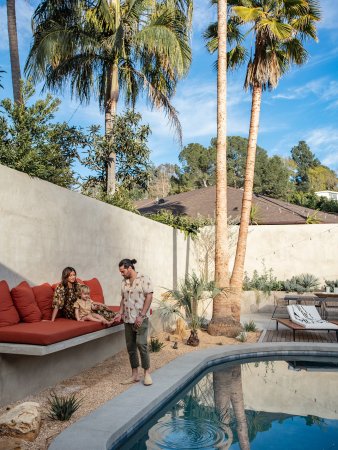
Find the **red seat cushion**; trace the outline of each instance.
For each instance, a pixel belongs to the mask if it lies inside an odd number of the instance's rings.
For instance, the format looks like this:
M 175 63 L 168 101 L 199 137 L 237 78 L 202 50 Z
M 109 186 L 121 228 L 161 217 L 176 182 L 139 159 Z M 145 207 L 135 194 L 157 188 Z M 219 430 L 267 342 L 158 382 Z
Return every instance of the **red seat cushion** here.
M 54 320 L 54 322 L 48 321 L 43 321 L 36 323 L 19 323 L 15 325 L 0 328 L 0 342 L 29 344 L 40 345 L 48 345 L 76 337 L 82 335 L 103 329 L 104 327 L 101 323 L 87 321 L 83 322 L 62 318 Z
M 0 283 L 0 327 L 8 326 L 9 325 L 13 325 L 19 322 L 20 318 L 18 313 L 13 303 L 12 296 L 11 298 L 9 287 L 6 281 L 2 280 Z
M 32 289 L 34 294 L 35 300 L 42 314 L 42 320 L 50 320 L 52 316 L 52 305 L 54 292 L 52 288 L 47 282 L 43 284 L 38 286 L 33 286 Z
M 95 302 L 102 303 L 104 303 L 104 297 L 102 287 L 98 279 L 96 278 L 91 278 L 93 279 L 83 281 L 83 283 L 89 287 L 90 289 L 90 295 L 91 299 Z
M 23 322 L 38 322 L 42 319 L 42 314 L 35 300 L 34 294 L 32 289 L 25 280 L 17 286 L 11 290 L 11 295 L 15 306 L 19 314 L 20 318 Z

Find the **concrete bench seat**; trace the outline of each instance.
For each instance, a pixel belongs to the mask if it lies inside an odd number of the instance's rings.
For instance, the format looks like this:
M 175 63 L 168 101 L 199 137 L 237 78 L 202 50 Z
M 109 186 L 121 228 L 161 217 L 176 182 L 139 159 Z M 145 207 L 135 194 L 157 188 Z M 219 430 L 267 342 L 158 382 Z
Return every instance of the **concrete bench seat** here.
M 87 327 L 86 334 L 83 334 L 83 329 L 79 328 L 79 335 L 71 338 L 42 345 L 30 343 L 10 342 L 0 342 L 0 354 L 26 355 L 43 356 L 83 344 L 123 331 L 124 328 L 122 324 L 118 324 L 111 327 L 102 329 L 100 325 L 92 322 L 91 324 L 95 325 L 96 330 L 90 330 Z M 66 319 L 58 319 L 61 320 L 68 320 Z

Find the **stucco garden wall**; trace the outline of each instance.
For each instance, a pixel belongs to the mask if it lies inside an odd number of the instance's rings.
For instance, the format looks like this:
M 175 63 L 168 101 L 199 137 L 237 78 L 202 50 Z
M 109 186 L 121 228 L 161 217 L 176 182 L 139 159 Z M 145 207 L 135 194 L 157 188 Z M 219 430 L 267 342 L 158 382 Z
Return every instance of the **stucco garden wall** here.
M 118 262 L 123 258 L 134 258 L 138 261 L 137 269 L 150 275 L 155 285 L 155 296 L 159 294 L 161 288 L 170 288 L 190 270 L 194 269 L 193 262 L 189 254 L 190 240 L 185 239 L 184 234 L 167 226 L 38 179 L 33 179 L 27 175 L 0 165 L 0 279 L 6 279 L 11 287 L 25 279 L 33 285 L 48 281 L 53 282 L 60 280 L 61 272 L 64 267 L 69 265 L 75 267 L 80 278 L 87 279 L 96 276 L 102 282 L 107 304 L 118 304 L 120 300 L 120 289 L 121 277 L 118 270 Z
M 197 261 L 196 243 L 185 238 L 183 234 L 167 226 L 43 181 L 31 178 L 27 175 L 0 165 L 0 279 L 6 279 L 12 287 L 24 279 L 33 284 L 59 281 L 62 268 L 68 265 L 74 266 L 81 278 L 86 279 L 97 276 L 102 283 L 108 304 L 119 304 L 120 277 L 116 264 L 125 257 L 138 259 L 137 270 L 150 274 L 155 284 L 155 298 L 163 288 L 172 288 L 187 272 L 198 269 L 203 261 Z M 273 268 L 273 274 L 280 279 L 289 278 L 293 275 L 307 272 L 315 275 L 321 279 L 338 279 L 338 267 L 335 254 L 338 242 L 338 228 L 338 224 L 320 225 L 255 226 L 250 227 L 245 269 L 250 274 L 256 269 L 261 273 L 264 265 L 268 269 Z

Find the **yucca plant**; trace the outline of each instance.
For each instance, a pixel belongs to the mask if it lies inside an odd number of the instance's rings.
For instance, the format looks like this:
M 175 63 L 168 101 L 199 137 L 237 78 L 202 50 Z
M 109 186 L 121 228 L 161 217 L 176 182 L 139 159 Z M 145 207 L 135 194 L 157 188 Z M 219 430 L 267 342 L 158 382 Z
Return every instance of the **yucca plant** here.
M 243 325 L 244 331 L 249 332 L 255 332 L 257 331 L 257 327 L 254 321 L 252 319 L 250 322 L 246 323 L 244 323 L 244 327 Z
M 210 298 L 210 303 L 220 290 L 215 288 L 214 282 L 206 282 L 203 278 L 198 277 L 194 272 L 183 280 L 177 289 L 167 291 L 167 295 L 159 303 L 159 313 L 162 320 L 167 320 L 173 317 L 181 317 L 187 324 L 191 330 L 190 336 L 186 344 L 195 346 L 199 345 L 199 340 L 197 331 L 201 326 L 201 321 L 209 304 L 205 306 L 200 315 L 198 313 L 198 304 L 205 298 L 204 294 L 208 290 Z
M 53 420 L 65 421 L 69 420 L 74 413 L 78 410 L 81 405 L 81 399 L 77 399 L 75 394 L 67 396 L 59 396 L 53 391 L 48 399 L 49 411 L 48 417 Z
M 239 341 L 242 342 L 246 342 L 247 340 L 247 333 L 244 331 L 243 331 L 235 338 Z
M 158 338 L 152 337 L 151 338 L 149 345 L 149 350 L 152 352 L 158 352 L 164 347 L 164 343 L 159 340 Z

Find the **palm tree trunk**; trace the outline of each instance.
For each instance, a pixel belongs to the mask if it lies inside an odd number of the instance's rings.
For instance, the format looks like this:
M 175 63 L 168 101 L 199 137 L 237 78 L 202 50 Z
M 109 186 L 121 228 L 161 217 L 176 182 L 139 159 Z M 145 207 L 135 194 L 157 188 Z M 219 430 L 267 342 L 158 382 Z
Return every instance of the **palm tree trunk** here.
M 107 89 L 106 93 L 105 114 L 105 135 L 112 143 L 113 137 L 113 120 L 117 113 L 117 106 L 119 94 L 118 71 L 118 65 L 116 62 L 108 75 Z M 115 171 L 116 165 L 116 156 L 115 152 L 111 151 L 109 155 L 107 166 L 107 194 L 114 194 L 116 187 Z
M 226 99 L 227 77 L 227 0 L 218 0 L 218 67 L 217 90 L 217 145 L 216 168 L 216 215 L 215 238 L 215 278 L 216 286 L 222 291 L 214 298 L 212 318 L 209 324 L 208 329 L 209 334 L 216 335 L 227 333 L 224 328 L 232 327 L 232 323 L 226 323 L 228 318 L 231 314 L 231 304 L 229 301 L 229 272 L 228 268 L 229 260 L 228 237 L 227 208 L 227 163 L 226 159 L 227 153 L 227 143 L 226 139 L 227 131 L 226 127 L 227 113 L 226 107 L 227 103 Z
M 223 430 L 226 434 L 228 439 L 225 445 L 221 447 L 224 450 L 228 449 L 232 445 L 233 441 L 233 433 L 230 426 L 231 413 L 230 412 L 230 396 L 231 374 L 231 369 L 225 369 L 225 370 L 213 372 L 213 382 L 214 396 L 215 408 L 219 415 L 221 424 Z
M 7 0 L 7 10 L 8 32 L 9 41 L 10 57 L 12 78 L 13 92 L 14 101 L 19 104 L 22 100 L 21 93 L 21 88 L 20 84 L 21 76 L 19 55 L 18 46 L 18 39 L 17 34 L 16 19 L 15 0 Z
M 231 392 L 230 396 L 232 405 L 236 420 L 237 428 L 237 433 L 240 446 L 240 450 L 250 450 L 250 445 L 248 431 L 247 421 L 246 419 L 242 385 L 241 372 L 241 366 L 237 364 L 232 370 Z
M 248 230 L 250 219 L 250 212 L 252 203 L 254 175 L 257 141 L 262 93 L 262 86 L 256 83 L 253 88 L 250 126 L 248 144 L 243 195 L 242 204 L 241 219 L 236 251 L 235 261 L 230 283 L 232 288 L 238 293 L 237 297 L 234 301 L 233 310 L 234 311 L 239 320 L 241 295 L 243 281 L 245 256 L 246 252 Z

